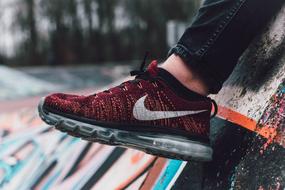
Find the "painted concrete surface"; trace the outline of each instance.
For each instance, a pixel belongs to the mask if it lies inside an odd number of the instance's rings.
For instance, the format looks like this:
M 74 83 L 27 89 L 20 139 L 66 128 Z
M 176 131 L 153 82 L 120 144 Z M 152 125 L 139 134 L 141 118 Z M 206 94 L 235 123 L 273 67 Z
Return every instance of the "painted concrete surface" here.
M 267 125 L 274 132 L 274 136 L 269 138 L 270 139 L 265 139 L 259 136 L 246 137 L 249 141 L 250 147 L 247 148 L 246 154 L 239 164 L 236 170 L 235 180 L 234 186 L 237 189 L 243 189 L 243 187 L 249 187 L 253 189 L 285 189 L 285 148 L 284 144 L 285 138 L 285 119 L 284 115 L 285 111 L 285 91 L 284 93 L 285 85 L 285 80 L 279 87 L 278 91 L 273 95 L 269 102 L 269 104 L 265 110 L 261 119 L 258 127 Z
M 244 55 L 230 77 L 225 84 L 222 90 L 215 98 L 220 105 L 232 108 L 232 109 L 257 121 L 259 120 L 267 105 L 269 99 L 276 91 L 279 85 L 284 78 L 285 62 L 285 8 L 284 6 L 275 20 L 268 26 L 267 31 L 262 34 L 251 46 Z
M 126 186 L 131 186 L 137 190 L 145 177 L 143 174 L 152 165 L 155 158 L 135 150 L 119 148 L 101 145 L 97 143 L 91 143 L 67 136 L 67 135 L 54 130 L 53 128 L 44 124 L 35 114 L 34 110 L 27 109 L 12 114 L 0 115 L 1 137 L 0 158 L 0 185 L 1 189 L 11 190 L 28 189 L 93 189 L 120 189 Z

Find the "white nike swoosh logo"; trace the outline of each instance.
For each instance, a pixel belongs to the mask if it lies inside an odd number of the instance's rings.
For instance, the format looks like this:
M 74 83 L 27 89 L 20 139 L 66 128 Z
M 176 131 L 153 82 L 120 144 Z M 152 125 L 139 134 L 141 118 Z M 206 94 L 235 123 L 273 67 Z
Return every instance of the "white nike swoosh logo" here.
M 133 109 L 133 115 L 135 119 L 143 121 L 149 121 L 153 120 L 166 119 L 179 117 L 188 115 L 192 115 L 197 114 L 208 111 L 208 110 L 189 111 L 153 111 L 149 110 L 145 107 L 145 103 L 144 103 L 147 96 L 148 95 L 145 95 L 136 102 Z

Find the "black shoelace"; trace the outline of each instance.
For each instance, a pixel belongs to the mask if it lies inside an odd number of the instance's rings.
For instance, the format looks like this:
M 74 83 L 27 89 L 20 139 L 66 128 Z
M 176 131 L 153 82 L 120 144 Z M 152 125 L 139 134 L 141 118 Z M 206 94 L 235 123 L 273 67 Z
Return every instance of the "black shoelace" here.
M 152 82 L 156 81 L 156 79 L 151 78 L 148 73 L 147 73 L 145 69 L 147 58 L 149 54 L 149 52 L 146 52 L 143 60 L 140 66 L 139 70 L 134 70 L 130 72 L 130 73 L 131 76 L 135 76 L 135 79 L 133 80 L 128 81 L 124 82 L 121 84 L 116 87 L 118 87 L 122 89 L 123 90 L 125 89 L 125 85 L 128 83 L 137 84 L 142 80 L 148 80 Z M 109 93 L 110 93 L 110 90 L 106 90 L 102 92 Z
M 133 76 L 140 76 L 144 74 L 145 72 L 145 67 L 147 58 L 149 54 L 149 52 L 146 52 L 143 60 L 140 66 L 140 69 L 138 70 L 134 70 L 130 72 L 130 75 Z

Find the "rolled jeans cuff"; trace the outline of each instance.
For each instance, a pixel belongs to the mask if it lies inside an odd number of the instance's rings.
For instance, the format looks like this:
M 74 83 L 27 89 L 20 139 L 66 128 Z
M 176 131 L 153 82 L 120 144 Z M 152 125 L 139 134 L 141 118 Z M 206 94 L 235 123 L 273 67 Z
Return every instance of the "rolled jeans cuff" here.
M 194 64 L 194 62 L 192 60 L 194 56 L 192 55 L 195 55 L 191 53 L 186 47 L 181 44 L 177 44 L 177 45 L 170 49 L 170 51 L 168 53 L 168 57 L 173 54 L 178 55 L 181 59 L 182 57 L 183 61 L 187 63 L 188 64 Z
M 195 54 L 189 51 L 185 46 L 181 44 L 177 44 L 173 48 L 172 47 L 168 53 L 168 57 L 174 54 L 180 57 L 185 63 L 202 76 L 206 83 L 209 87 L 209 90 L 211 94 L 217 94 L 221 88 L 223 83 L 219 82 L 217 81 L 220 81 L 213 76 L 211 74 L 206 67 L 206 65 L 201 63 L 202 62 L 198 61 L 198 58 L 195 58 Z

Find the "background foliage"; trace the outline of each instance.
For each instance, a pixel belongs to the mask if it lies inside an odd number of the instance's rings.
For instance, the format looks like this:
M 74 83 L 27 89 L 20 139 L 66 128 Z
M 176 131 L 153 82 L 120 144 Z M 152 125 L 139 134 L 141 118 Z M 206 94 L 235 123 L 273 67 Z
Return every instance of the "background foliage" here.
M 146 50 L 150 51 L 157 58 L 165 56 L 169 48 L 166 43 L 166 25 L 169 20 L 175 20 L 190 23 L 192 17 L 199 4 L 199 0 L 97 0 L 18 0 L 15 7 L 15 13 L 13 17 L 13 30 L 19 31 L 23 37 L 15 50 L 13 56 L 8 59 L 0 55 L 1 62 L 6 62 L 25 65 L 44 64 L 58 65 L 58 64 L 96 63 L 100 63 L 108 61 L 120 61 L 136 59 L 140 59 Z M 47 26 L 44 31 L 39 29 L 43 23 Z

